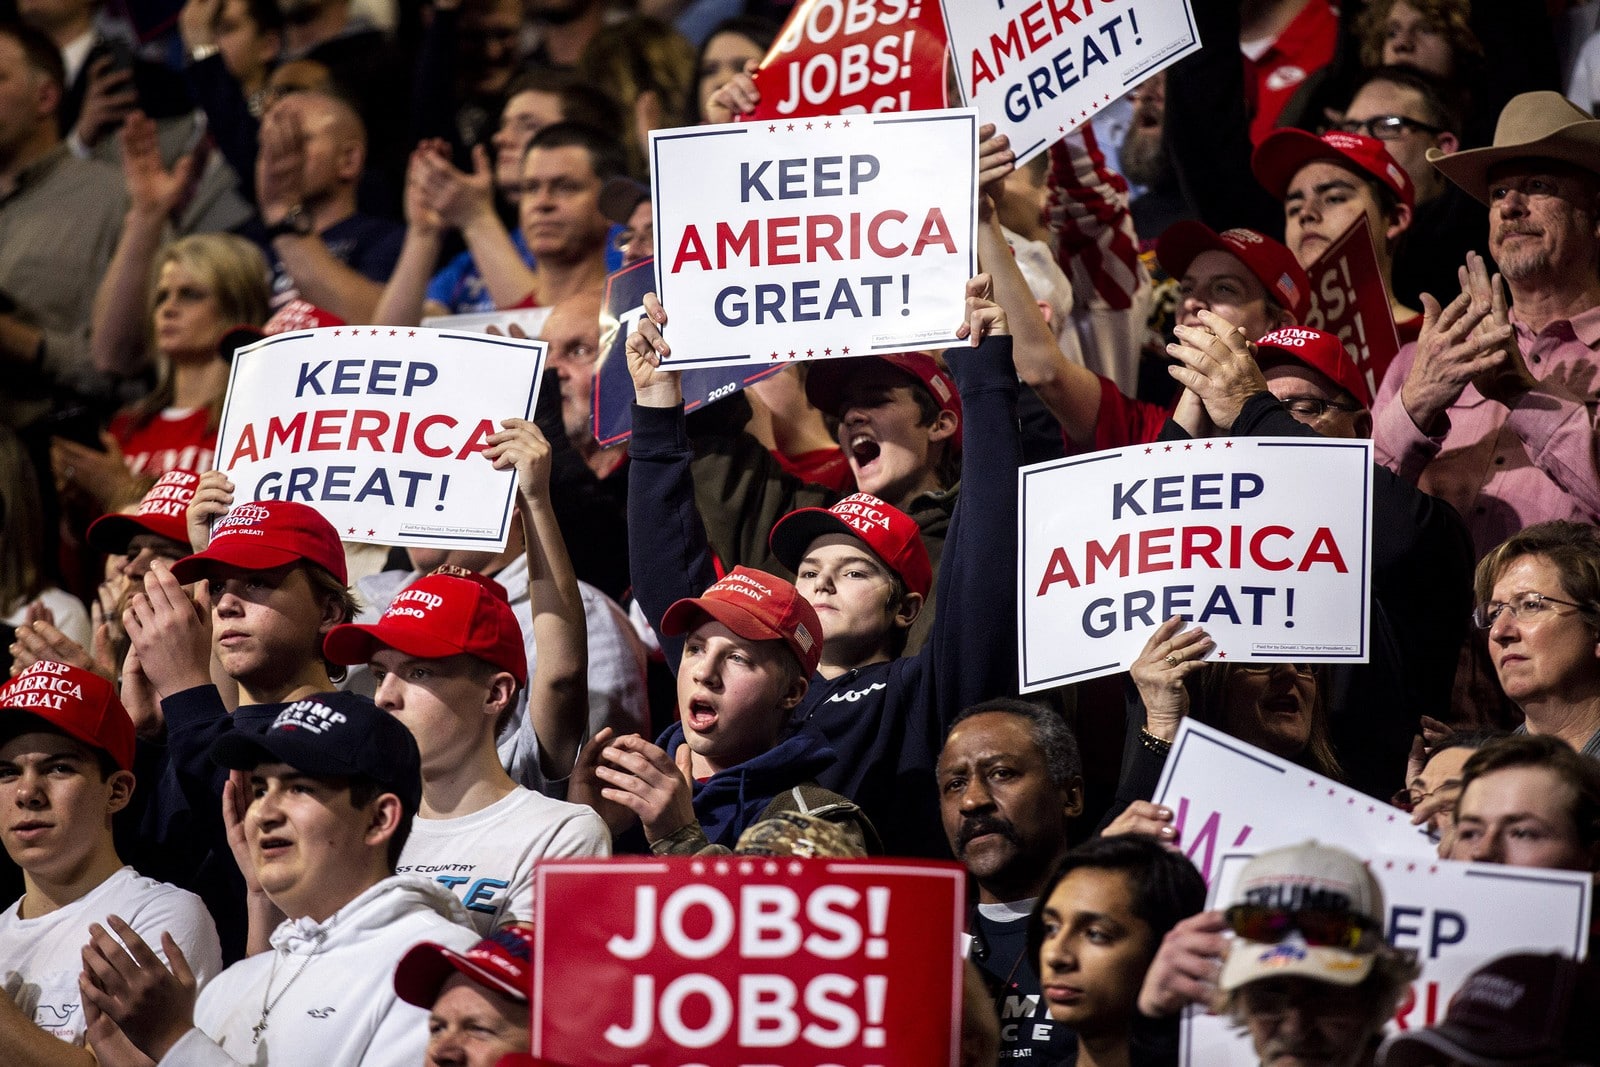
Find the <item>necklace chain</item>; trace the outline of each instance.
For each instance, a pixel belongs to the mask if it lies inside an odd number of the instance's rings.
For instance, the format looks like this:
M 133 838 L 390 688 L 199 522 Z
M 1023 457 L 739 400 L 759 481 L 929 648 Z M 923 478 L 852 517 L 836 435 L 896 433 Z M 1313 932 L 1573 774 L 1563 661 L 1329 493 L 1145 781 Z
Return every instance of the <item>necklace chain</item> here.
M 315 938 L 317 946 L 305 956 L 283 987 L 273 996 L 271 992 L 279 962 L 280 956 L 275 950 L 267 984 L 263 994 L 261 1015 L 258 1021 L 252 1028 L 252 1044 L 258 1044 L 269 1025 L 268 1020 L 271 1012 L 313 960 L 321 953 L 327 930 L 318 930 Z

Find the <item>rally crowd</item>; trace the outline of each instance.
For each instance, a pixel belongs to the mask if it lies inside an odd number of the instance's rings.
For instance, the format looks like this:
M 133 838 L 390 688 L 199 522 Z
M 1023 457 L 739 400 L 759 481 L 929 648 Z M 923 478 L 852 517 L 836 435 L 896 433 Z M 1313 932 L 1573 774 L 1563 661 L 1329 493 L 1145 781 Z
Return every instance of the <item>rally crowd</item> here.
M 1236 1023 L 1264 1064 L 1600 1064 L 1600 976 L 1590 964 L 1535 951 L 1494 959 L 1465 983 L 1437 1027 L 1384 1034 L 1419 971 L 1414 954 L 1386 943 L 1383 887 L 1359 857 L 1313 840 L 1258 854 L 1213 911 L 1174 811 L 1151 800 L 1185 718 L 1403 809 L 1442 859 L 1600 873 L 1600 119 L 1600 4 L 1476 0 L 1249 0 L 1192 5 L 1203 46 L 1022 167 L 1005 135 L 979 130 L 978 273 L 948 303 L 963 348 L 802 362 L 709 405 L 686 405 L 667 308 L 652 293 L 622 349 L 633 389 L 629 440 L 596 440 L 596 377 L 618 323 L 603 310 L 607 274 L 654 254 L 648 132 L 739 119 L 761 107 L 756 69 L 792 6 L 780 0 L 184 0 L 15 0 L 0 9 L 0 619 L 11 679 L 0 693 L 0 828 L 8 909 L 0 918 L 0 1062 L 11 1064 L 491 1064 L 528 1051 L 537 862 L 617 854 L 955 858 L 969 873 L 963 1063 L 1176 1064 L 1181 1014 L 1199 1004 Z M 1370 659 L 1360 665 L 1223 662 L 1203 624 L 1161 621 L 1126 675 L 1017 698 L 1017 471 L 1024 463 L 1118 446 L 1219 436 L 1372 439 Z M 214 456 L 232 353 L 264 335 L 322 325 L 419 326 L 427 317 L 514 310 L 549 347 L 535 418 L 499 420 L 481 459 L 515 480 L 515 522 L 505 551 L 395 549 L 348 541 L 307 502 L 248 499 Z M 1387 369 L 1359 365 L 1339 337 L 1311 326 L 1313 264 L 1349 230 L 1367 232 L 1401 348 Z

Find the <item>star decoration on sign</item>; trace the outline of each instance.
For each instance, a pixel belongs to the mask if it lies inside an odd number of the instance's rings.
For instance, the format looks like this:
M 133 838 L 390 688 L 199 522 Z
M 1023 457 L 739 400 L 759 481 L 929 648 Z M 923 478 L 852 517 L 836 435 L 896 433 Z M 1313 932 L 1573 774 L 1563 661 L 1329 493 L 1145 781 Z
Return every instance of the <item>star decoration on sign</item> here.
M 845 119 L 842 124 L 845 128 L 849 128 L 851 124 L 851 120 Z
M 371 537 L 375 536 L 375 529 L 369 529 L 367 533 L 367 537 Z
M 824 121 L 824 129 L 831 129 L 831 121 Z
M 809 130 L 813 129 L 813 125 L 810 121 L 805 124 L 805 130 Z
M 1164 446 L 1164 451 L 1169 453 L 1173 450 L 1173 446 L 1169 444 Z
M 340 336 L 342 331 L 336 328 L 333 332 L 333 336 Z
M 851 352 L 848 346 L 841 348 L 842 355 L 847 355 Z
M 408 337 L 416 337 L 416 331 L 411 329 L 408 333 Z
M 1144 454 L 1149 455 L 1153 453 L 1153 448 L 1147 446 L 1144 450 Z
M 807 349 L 805 354 L 809 357 L 814 356 L 814 349 Z
M 350 527 L 347 531 L 349 535 L 354 535 L 356 532 L 356 528 Z
M 1204 449 L 1209 450 L 1213 447 L 1212 443 L 1208 441 L 1204 445 Z
M 794 123 L 788 123 L 785 129 L 789 132 L 793 132 L 795 128 Z
M 776 132 L 776 124 L 769 124 L 769 132 Z
M 1184 446 L 1184 451 L 1192 450 L 1193 445 L 1187 442 Z
M 393 337 L 398 335 L 398 331 L 392 328 L 389 332 L 389 336 Z

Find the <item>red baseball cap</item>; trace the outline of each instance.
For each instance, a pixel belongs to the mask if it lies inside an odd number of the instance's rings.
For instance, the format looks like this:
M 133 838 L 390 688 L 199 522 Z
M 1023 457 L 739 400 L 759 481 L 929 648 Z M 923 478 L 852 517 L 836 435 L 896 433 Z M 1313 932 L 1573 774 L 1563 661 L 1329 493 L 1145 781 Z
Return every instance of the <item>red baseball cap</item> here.
M 210 543 L 204 551 L 174 562 L 172 572 L 183 585 L 206 579 L 212 564 L 223 564 L 247 570 L 269 570 L 302 560 L 322 566 L 342 583 L 348 582 L 344 551 L 335 529 L 317 510 L 305 504 L 276 500 L 259 500 L 236 505 L 213 526 Z
M 164 473 L 143 497 L 134 513 L 110 513 L 97 519 L 88 527 L 87 540 L 94 549 L 112 555 L 120 555 L 126 552 L 131 541 L 136 536 L 151 534 L 186 545 L 188 541 L 186 511 L 198 485 L 199 477 L 191 472 L 174 470 Z
M 0 730 L 7 738 L 28 731 L 27 720 L 9 713 L 21 712 L 51 724 L 66 735 L 109 754 L 118 767 L 132 771 L 135 752 L 135 727 L 112 684 L 93 672 L 59 661 L 43 660 L 32 663 L 0 689 Z
M 1253 229 L 1235 228 L 1218 233 L 1199 221 L 1185 220 L 1170 225 L 1159 238 L 1156 248 L 1157 260 L 1169 276 L 1181 280 L 1195 258 L 1207 251 L 1219 251 L 1238 258 L 1273 297 L 1277 304 L 1290 311 L 1298 322 L 1310 308 L 1310 282 L 1290 250 L 1281 243 Z
M 961 446 L 962 404 L 953 379 L 932 356 L 919 352 L 903 352 L 870 357 L 890 365 L 918 383 L 932 396 L 940 411 L 950 411 L 957 419 L 957 432 L 950 440 L 958 451 Z M 844 387 L 859 365 L 854 359 L 826 359 L 809 364 L 806 379 L 806 396 L 812 405 L 829 416 L 839 417 L 842 411 Z
M 501 927 L 463 952 L 432 942 L 422 942 L 412 947 L 397 965 L 394 980 L 395 993 L 406 1002 L 425 1009 L 431 1009 L 444 983 L 455 974 L 461 974 L 492 991 L 525 1003 L 530 1000 L 532 981 L 532 952 L 535 928 L 532 923 L 518 922 Z
M 698 624 L 702 616 L 708 616 L 747 640 L 782 640 L 800 661 L 807 676 L 816 671 L 821 658 L 822 627 L 814 608 L 790 582 L 766 572 L 737 566 L 726 576 L 708 588 L 700 597 L 680 599 L 671 605 L 663 616 L 660 631 L 664 636 L 681 636 Z
M 1344 345 L 1336 335 L 1312 328 L 1296 326 L 1283 328 L 1269 333 L 1257 342 L 1258 360 L 1264 352 L 1274 353 L 1308 366 L 1321 373 L 1350 394 L 1364 407 L 1371 408 L 1372 397 L 1364 375 L 1359 371 Z
M 1283 200 L 1295 175 L 1310 162 L 1329 161 L 1356 169 L 1376 179 L 1392 191 L 1399 200 L 1408 206 L 1415 206 L 1415 193 L 1410 177 L 1388 152 L 1382 141 L 1364 135 L 1335 130 L 1318 137 L 1299 129 L 1281 129 L 1273 132 L 1256 147 L 1251 160 L 1252 170 L 1262 186 L 1277 199 Z
M 796 573 L 808 549 L 818 537 L 832 533 L 841 533 L 860 539 L 904 582 L 909 590 L 925 597 L 932 587 L 933 575 L 931 561 L 916 521 L 898 509 L 871 494 L 857 492 L 843 499 L 830 508 L 804 508 L 788 513 L 775 524 L 769 537 L 769 545 L 775 556 Z
M 512 674 L 521 686 L 527 682 L 527 658 L 523 635 L 504 590 L 495 580 L 459 567 L 447 565 L 412 583 L 396 596 L 376 624 L 342 624 L 332 629 L 325 638 L 324 655 L 337 664 L 363 664 L 369 661 L 376 647 L 385 646 L 421 659 L 439 659 L 465 653 Z

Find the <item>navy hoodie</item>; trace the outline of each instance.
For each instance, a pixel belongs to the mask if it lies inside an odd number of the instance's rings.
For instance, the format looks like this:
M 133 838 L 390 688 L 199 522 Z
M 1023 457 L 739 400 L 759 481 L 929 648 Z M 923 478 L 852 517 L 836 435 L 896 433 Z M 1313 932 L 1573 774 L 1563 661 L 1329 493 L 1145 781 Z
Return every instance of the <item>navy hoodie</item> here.
M 852 670 L 830 681 L 815 673 L 797 714 L 822 733 L 836 753 L 833 761 L 814 776 L 816 783 L 856 801 L 879 831 L 889 855 L 950 856 L 940 818 L 934 770 L 950 721 L 967 705 L 1016 692 L 1017 470 L 1020 465 L 1020 441 L 1016 415 L 1017 382 L 1009 337 L 990 337 L 975 349 L 951 349 L 947 359 L 963 402 L 963 478 L 937 578 L 938 613 L 929 641 L 916 655 Z M 695 506 L 683 410 L 634 406 L 630 447 L 629 538 L 634 568 L 634 595 L 657 631 L 664 610 L 679 598 L 698 596 L 717 579 L 703 525 Z M 661 638 L 668 663 L 676 672 L 683 639 Z

